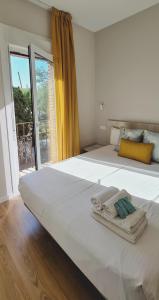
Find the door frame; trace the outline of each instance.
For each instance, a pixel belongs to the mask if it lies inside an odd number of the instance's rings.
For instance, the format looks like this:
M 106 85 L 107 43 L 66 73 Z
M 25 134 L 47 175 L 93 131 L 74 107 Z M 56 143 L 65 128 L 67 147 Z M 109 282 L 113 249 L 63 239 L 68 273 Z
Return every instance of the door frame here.
M 30 66 L 30 77 L 31 89 L 31 93 L 33 108 L 33 118 L 34 130 L 35 150 L 35 166 L 38 171 L 41 167 L 40 151 L 39 132 L 38 110 L 37 107 L 37 96 L 36 81 L 36 77 L 35 62 L 36 54 L 40 56 L 50 62 L 53 63 L 53 55 L 50 54 L 32 44 L 31 43 L 28 47 L 28 51 Z

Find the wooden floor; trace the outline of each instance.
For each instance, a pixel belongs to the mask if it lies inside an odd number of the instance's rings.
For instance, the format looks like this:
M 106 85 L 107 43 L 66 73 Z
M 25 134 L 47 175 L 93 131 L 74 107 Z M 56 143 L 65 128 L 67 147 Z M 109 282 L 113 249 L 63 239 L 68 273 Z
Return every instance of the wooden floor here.
M 17 199 L 0 205 L 0 300 L 38 300 L 103 300 L 103 298 L 72 262 L 56 243 L 42 227 L 39 223 L 25 207 L 20 199 Z

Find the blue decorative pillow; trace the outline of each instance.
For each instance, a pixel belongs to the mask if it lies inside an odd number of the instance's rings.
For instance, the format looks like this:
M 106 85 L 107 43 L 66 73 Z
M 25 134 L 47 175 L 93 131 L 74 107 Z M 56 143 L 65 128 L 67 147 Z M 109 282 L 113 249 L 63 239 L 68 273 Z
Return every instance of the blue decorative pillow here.
M 127 139 L 132 141 L 141 142 L 143 139 L 144 130 L 142 129 L 132 129 L 122 128 L 121 131 L 121 138 Z
M 116 145 L 114 149 L 114 150 L 118 152 L 119 150 L 120 140 L 121 138 L 126 139 L 133 141 L 139 142 L 143 141 L 143 137 L 144 131 L 143 129 L 135 129 L 121 128 L 120 130 L 120 134 L 119 145 Z
M 152 154 L 152 160 L 159 163 L 159 133 L 146 130 L 144 132 L 144 138 L 143 142 L 146 143 L 153 143 L 154 145 L 153 153 Z

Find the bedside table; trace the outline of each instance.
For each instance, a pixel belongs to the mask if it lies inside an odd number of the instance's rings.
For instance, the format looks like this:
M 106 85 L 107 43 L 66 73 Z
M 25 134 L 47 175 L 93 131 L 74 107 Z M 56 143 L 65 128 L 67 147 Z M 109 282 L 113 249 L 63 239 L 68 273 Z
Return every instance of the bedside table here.
M 83 152 L 89 152 L 93 150 L 95 150 L 103 146 L 99 144 L 93 144 L 91 145 L 86 146 L 83 148 Z

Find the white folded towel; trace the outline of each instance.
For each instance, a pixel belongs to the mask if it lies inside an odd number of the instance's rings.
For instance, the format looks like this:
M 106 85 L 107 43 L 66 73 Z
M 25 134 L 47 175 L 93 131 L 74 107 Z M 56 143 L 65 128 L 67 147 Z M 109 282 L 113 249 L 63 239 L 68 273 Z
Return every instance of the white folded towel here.
M 108 215 L 113 218 L 115 218 L 117 215 L 117 211 L 114 205 L 118 200 L 123 198 L 126 197 L 127 197 L 130 202 L 131 200 L 131 196 L 127 191 L 123 189 L 124 190 L 119 191 L 115 194 L 109 199 L 105 202 L 103 203 L 102 208 L 107 214 Z
M 131 214 L 130 214 L 124 219 L 119 218 L 121 217 L 117 217 L 113 218 L 109 216 L 105 210 L 103 210 L 99 211 L 94 208 L 93 207 L 93 212 L 97 214 L 103 218 L 107 221 L 112 223 L 113 224 L 117 226 L 123 230 L 127 233 L 131 233 L 129 234 L 135 233 L 145 219 L 146 217 L 146 213 L 141 209 L 137 208 L 135 212 Z
M 127 233 L 119 227 L 115 225 L 111 222 L 108 221 L 102 217 L 98 214 L 94 212 L 92 212 L 92 217 L 97 221 L 102 224 L 115 233 L 124 239 L 134 244 L 135 243 L 136 243 L 139 238 L 140 238 L 144 231 L 147 225 L 147 220 L 145 217 L 144 219 L 142 223 L 141 223 L 139 227 L 136 231 L 136 232 L 129 234 L 131 233 Z
M 108 187 L 106 188 L 102 191 L 101 191 L 93 196 L 92 195 L 91 201 L 93 205 L 97 210 L 101 210 L 103 207 L 103 205 L 106 201 L 119 192 L 119 190 L 117 188 L 113 187 Z

